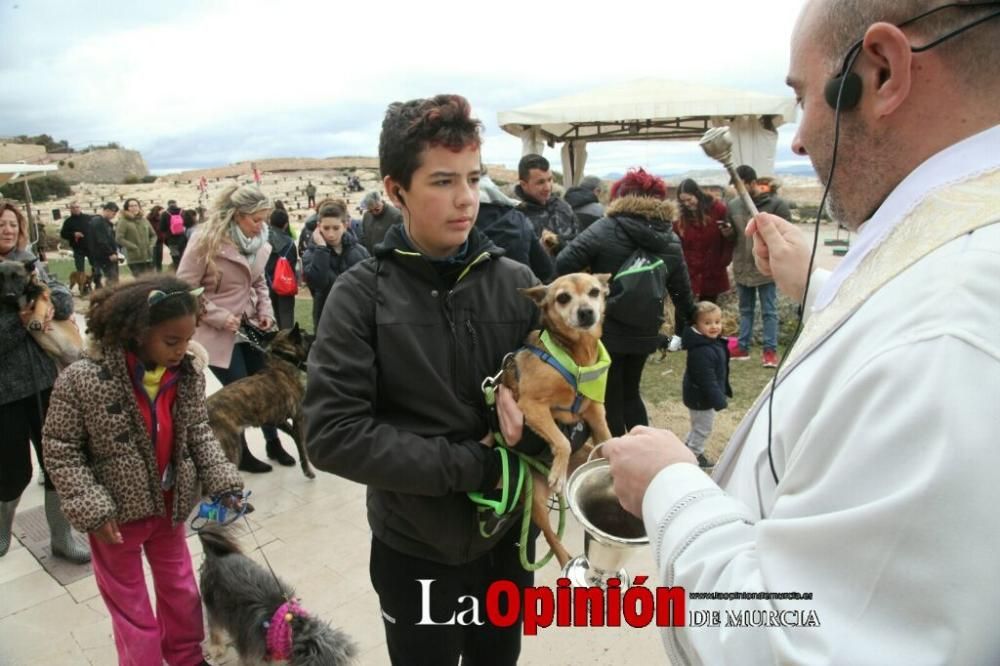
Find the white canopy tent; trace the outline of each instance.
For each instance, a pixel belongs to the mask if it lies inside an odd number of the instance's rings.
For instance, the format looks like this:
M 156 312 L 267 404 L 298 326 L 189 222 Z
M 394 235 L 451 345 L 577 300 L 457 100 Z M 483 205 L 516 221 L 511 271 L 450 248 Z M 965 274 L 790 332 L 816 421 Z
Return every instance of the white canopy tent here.
M 566 186 L 578 184 L 585 171 L 588 143 L 629 140 L 697 140 L 711 127 L 729 125 L 733 141 L 733 159 L 736 164 L 750 164 L 761 175 L 773 175 L 778 126 L 796 119 L 795 99 L 730 89 L 705 87 L 695 84 L 653 79 L 644 79 L 610 86 L 534 104 L 498 114 L 499 125 L 507 132 L 522 139 L 522 154 L 541 153 L 546 145 L 564 144 L 561 151 L 564 182 Z
M 0 166 L 0 185 L 4 184 L 9 181 L 16 179 L 20 176 L 42 172 L 56 171 L 59 166 L 46 164 L 42 165 L 15 163 L 11 164 L 3 163 Z

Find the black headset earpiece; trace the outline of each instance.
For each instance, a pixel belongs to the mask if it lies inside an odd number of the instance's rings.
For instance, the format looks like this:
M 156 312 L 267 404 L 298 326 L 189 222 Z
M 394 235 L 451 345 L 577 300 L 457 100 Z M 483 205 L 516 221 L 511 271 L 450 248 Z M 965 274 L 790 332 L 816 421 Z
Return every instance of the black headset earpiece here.
M 401 188 L 397 187 L 395 189 L 395 193 L 400 202 L 404 205 L 405 205 L 405 200 L 401 192 Z
M 861 76 L 854 72 L 847 73 L 830 79 L 825 86 L 825 100 L 830 107 L 835 110 L 848 111 L 857 107 L 862 96 L 863 84 Z

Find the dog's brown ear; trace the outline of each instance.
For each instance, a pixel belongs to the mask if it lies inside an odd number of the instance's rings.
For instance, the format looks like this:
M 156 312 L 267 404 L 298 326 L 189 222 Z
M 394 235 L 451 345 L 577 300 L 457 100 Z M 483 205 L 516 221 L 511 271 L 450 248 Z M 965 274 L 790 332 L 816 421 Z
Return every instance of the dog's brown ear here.
M 541 305 L 545 298 L 548 289 L 544 284 L 529 288 L 523 288 L 517 289 L 520 293 L 530 299 L 538 305 Z
M 594 277 L 598 279 L 602 284 L 606 288 L 607 288 L 612 277 L 612 274 L 608 273 L 603 273 L 599 274 L 594 274 Z

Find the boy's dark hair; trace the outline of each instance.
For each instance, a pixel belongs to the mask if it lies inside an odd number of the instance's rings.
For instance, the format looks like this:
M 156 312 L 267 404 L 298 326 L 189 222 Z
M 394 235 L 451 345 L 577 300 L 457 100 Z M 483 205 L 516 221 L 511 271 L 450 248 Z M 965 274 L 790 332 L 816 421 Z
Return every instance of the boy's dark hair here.
M 149 328 L 168 320 L 188 315 L 199 316 L 201 309 L 200 299 L 191 294 L 192 285 L 171 275 L 145 275 L 131 282 L 121 283 L 98 291 L 91 295 L 87 319 L 87 333 L 102 347 L 112 348 L 117 347 L 132 348 Z M 150 293 L 156 289 L 166 295 L 150 306 Z
M 538 169 L 542 171 L 550 171 L 550 164 L 548 160 L 542 156 L 537 154 L 526 154 L 520 160 L 518 166 L 518 172 L 519 180 L 527 182 L 529 179 L 531 169 Z
M 194 227 L 198 224 L 198 214 L 196 210 L 192 209 L 186 209 L 182 211 L 182 217 L 184 225 L 186 229 Z
M 317 222 L 323 218 L 334 217 L 347 221 L 348 217 L 347 212 L 347 206 L 343 201 L 334 199 L 327 199 L 320 202 L 317 208 Z
M 750 165 L 739 165 L 736 170 L 737 174 L 742 181 L 749 183 L 757 180 L 758 178 L 756 171 Z
M 457 152 L 469 146 L 480 147 L 482 123 L 471 116 L 471 107 L 463 96 L 452 94 L 441 94 L 428 99 L 418 99 L 390 104 L 383 121 L 379 144 L 380 171 L 383 178 L 389 176 L 407 190 L 410 186 L 413 174 L 421 166 L 421 153 L 429 147 L 442 146 Z
M 269 219 L 269 224 L 273 227 L 280 229 L 285 229 L 289 223 L 289 217 L 287 212 L 285 209 L 276 207 L 272 212 Z

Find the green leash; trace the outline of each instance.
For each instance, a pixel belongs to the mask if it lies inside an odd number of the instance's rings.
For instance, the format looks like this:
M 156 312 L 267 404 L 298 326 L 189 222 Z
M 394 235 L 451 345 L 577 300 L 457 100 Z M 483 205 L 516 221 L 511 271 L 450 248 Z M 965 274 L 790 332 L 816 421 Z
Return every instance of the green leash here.
M 496 393 L 503 370 L 494 376 L 485 378 L 482 388 L 490 419 L 490 424 L 501 460 L 502 478 L 501 496 L 499 500 L 489 499 L 479 492 L 467 492 L 469 499 L 478 505 L 480 534 L 485 538 L 492 537 L 517 506 L 519 500 L 524 494 L 519 545 L 519 557 L 522 567 L 527 571 L 535 571 L 546 565 L 554 555 L 551 549 L 542 559 L 533 563 L 528 561 L 527 552 L 534 489 L 529 466 L 547 479 L 550 470 L 537 460 L 508 447 L 500 429 L 496 408 Z M 558 496 L 559 502 L 559 517 L 557 535 L 560 541 L 564 535 L 567 504 L 561 492 Z M 511 473 L 516 473 L 516 482 L 511 484 Z M 511 455 L 516 457 L 511 461 Z

